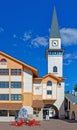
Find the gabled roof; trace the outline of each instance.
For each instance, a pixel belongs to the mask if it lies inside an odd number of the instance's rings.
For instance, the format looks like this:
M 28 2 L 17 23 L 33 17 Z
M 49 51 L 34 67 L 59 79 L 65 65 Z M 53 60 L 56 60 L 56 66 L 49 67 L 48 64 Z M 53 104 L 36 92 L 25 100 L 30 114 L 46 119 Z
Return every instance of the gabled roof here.
M 35 76 L 39 75 L 38 74 L 38 73 L 37 69 L 36 69 L 32 67 L 27 64 L 25 64 L 25 63 L 21 61 L 16 59 L 17 58 L 12 58 L 14 57 L 10 56 L 7 54 L 1 51 L 0 50 L 0 55 L 2 55 L 18 63 L 28 69 L 32 71 Z
M 77 104 L 77 96 L 74 95 L 70 93 L 66 94 L 65 93 L 65 98 L 69 100 L 71 103 L 76 104 Z
M 56 12 L 55 6 L 54 8 L 52 20 L 52 23 L 50 33 L 50 38 L 60 38 L 60 33 L 58 23 Z
M 55 76 L 55 75 L 48 73 L 50 74 L 48 74 L 44 76 L 43 75 L 43 79 L 49 76 L 50 77 L 58 81 L 59 82 L 63 81 L 63 78 Z
M 55 75 L 48 73 L 50 74 L 44 75 L 46 76 L 34 78 L 34 80 L 39 80 L 37 81 L 42 80 L 47 77 L 50 77 L 58 81 L 59 82 L 63 81 L 64 79 L 65 78 L 55 76 Z

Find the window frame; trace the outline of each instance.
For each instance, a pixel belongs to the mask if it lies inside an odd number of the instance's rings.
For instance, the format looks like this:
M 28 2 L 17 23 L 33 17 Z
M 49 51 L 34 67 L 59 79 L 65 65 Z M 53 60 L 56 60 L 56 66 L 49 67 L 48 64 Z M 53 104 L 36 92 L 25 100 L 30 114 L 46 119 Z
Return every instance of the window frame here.
M 11 94 L 11 101 L 21 101 L 22 99 L 22 94 Z
M 52 90 L 47 90 L 47 95 L 52 95 Z
M 11 88 L 22 88 L 22 82 L 15 82 L 11 82 Z M 19 85 L 17 84 L 19 83 Z
M 7 117 L 8 115 L 8 111 L 6 110 L 0 110 L 0 116 L 3 117 Z
M 0 82 L 0 88 L 9 88 L 9 82 L 3 81 L 4 82 Z
M 20 69 L 11 69 L 11 75 L 21 75 L 22 74 L 22 70 Z
M 2 58 L 0 61 L 1 65 L 6 65 L 7 61 L 5 58 Z
M 9 99 L 9 94 L 0 94 L 0 101 L 3 100 L 5 101 L 6 99 L 8 101 Z M 6 98 L 6 97 L 7 97 L 8 98 Z
M 52 86 L 52 81 L 50 80 L 47 81 L 47 86 Z
M 57 66 L 54 66 L 53 68 L 53 72 L 58 72 L 58 70 Z
M 0 69 L 0 75 L 9 75 L 9 69 Z

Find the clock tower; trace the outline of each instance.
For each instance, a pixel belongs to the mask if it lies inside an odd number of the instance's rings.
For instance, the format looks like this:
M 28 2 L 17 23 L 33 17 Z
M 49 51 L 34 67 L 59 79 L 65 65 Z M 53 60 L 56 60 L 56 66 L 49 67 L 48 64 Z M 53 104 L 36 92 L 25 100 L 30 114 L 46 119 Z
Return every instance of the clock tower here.
M 63 68 L 63 50 L 61 48 L 61 42 L 60 31 L 59 30 L 57 17 L 55 8 L 54 8 L 52 20 L 52 23 L 50 31 L 49 46 L 48 50 L 47 50 L 48 64 L 48 73 L 54 74 L 55 75 L 59 77 L 62 77 L 63 73 L 62 70 L 63 70 L 62 66 Z

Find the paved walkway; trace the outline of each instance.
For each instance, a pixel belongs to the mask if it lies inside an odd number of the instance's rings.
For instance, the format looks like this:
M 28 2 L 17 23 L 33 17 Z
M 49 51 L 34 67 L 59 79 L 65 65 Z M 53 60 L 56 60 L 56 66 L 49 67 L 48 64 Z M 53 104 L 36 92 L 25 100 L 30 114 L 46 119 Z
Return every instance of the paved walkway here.
M 20 127 L 10 126 L 9 123 L 5 123 L 1 122 L 3 123 L 0 122 L 0 130 L 77 130 L 77 122 L 73 121 L 63 120 L 56 119 L 52 119 L 48 121 L 41 121 L 41 126 L 31 126 L 31 127 L 24 125 Z

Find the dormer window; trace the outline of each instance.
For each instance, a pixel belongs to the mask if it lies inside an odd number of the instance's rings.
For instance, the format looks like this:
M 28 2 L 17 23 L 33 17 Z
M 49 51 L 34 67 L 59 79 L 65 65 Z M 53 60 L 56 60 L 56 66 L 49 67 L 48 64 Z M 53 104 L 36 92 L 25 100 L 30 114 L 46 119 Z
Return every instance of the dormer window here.
M 0 61 L 2 65 L 6 65 L 7 61 L 7 60 L 3 58 L 3 59 L 0 60 Z
M 57 67 L 55 65 L 53 68 L 53 72 L 57 72 Z
M 47 82 L 47 86 L 52 86 L 52 83 L 49 79 Z

